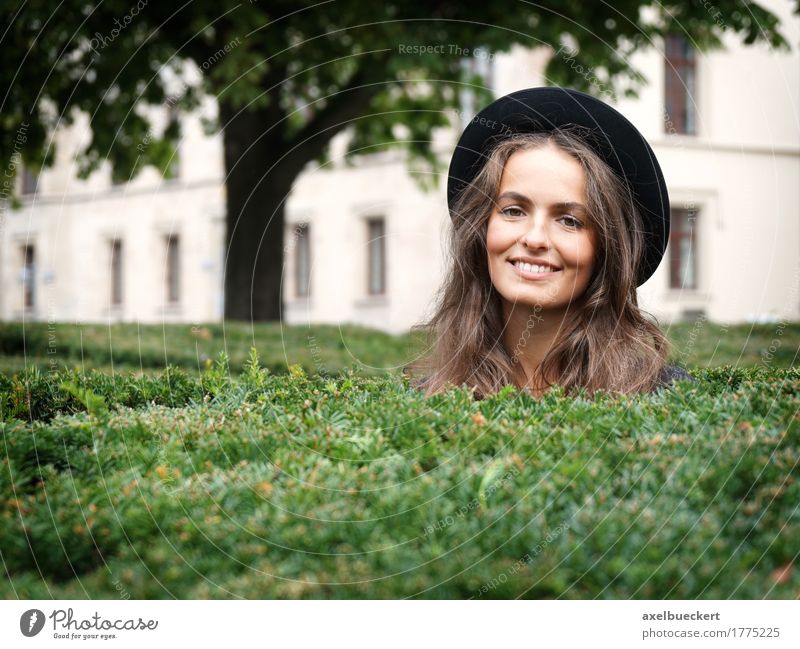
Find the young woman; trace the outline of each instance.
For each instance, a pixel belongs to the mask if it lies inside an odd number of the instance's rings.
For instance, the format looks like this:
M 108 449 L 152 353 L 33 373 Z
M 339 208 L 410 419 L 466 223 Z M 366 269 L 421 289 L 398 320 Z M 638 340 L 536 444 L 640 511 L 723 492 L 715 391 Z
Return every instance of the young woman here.
M 626 393 L 649 392 L 675 378 L 693 378 L 682 370 L 665 366 L 670 345 L 661 330 L 638 308 L 636 288 L 651 276 L 663 256 L 669 231 L 669 202 L 663 176 L 652 150 L 635 127 L 613 108 L 586 94 L 564 88 L 533 88 L 498 99 L 478 114 L 462 134 L 450 166 L 447 195 L 452 221 L 450 233 L 450 265 L 432 319 L 423 326 L 430 332 L 429 355 L 411 365 L 412 373 L 424 375 L 413 384 L 430 395 L 453 385 L 469 385 L 478 399 L 513 384 L 538 397 L 555 384 L 569 391 L 582 387 L 591 393 L 598 389 Z

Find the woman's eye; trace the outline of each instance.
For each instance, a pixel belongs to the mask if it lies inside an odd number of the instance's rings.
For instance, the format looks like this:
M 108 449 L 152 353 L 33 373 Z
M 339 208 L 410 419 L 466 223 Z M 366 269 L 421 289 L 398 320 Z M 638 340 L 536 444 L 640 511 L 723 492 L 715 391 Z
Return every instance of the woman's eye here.
M 519 216 L 523 215 L 522 210 L 516 207 L 509 207 L 502 210 L 501 211 L 502 214 L 513 217 L 515 216 Z
M 573 217 L 569 216 L 563 216 L 561 219 L 568 227 L 576 229 L 584 225 L 578 220 Z

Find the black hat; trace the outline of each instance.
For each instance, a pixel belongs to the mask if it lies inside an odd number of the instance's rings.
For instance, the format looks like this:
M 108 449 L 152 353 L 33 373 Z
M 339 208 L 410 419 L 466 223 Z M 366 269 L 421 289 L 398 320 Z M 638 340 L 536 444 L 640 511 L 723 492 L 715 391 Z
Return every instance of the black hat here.
M 472 182 L 484 163 L 490 150 L 498 141 L 514 134 L 548 131 L 572 125 L 592 130 L 585 140 L 622 179 L 629 187 L 643 219 L 645 230 L 645 246 L 637 284 L 642 285 L 656 270 L 664 254 L 669 234 L 670 208 L 668 193 L 661 169 L 652 150 L 640 132 L 618 111 L 595 97 L 572 89 L 553 87 L 538 87 L 518 91 L 497 99 L 477 114 L 461 135 L 451 161 L 448 176 L 448 202 L 452 218 L 454 202 L 465 186 Z

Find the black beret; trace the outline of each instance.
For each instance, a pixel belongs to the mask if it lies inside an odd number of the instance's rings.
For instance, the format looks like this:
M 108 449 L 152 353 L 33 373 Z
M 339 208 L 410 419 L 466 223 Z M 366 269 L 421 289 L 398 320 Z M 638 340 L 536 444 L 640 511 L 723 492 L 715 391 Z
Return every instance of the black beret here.
M 645 247 L 637 284 L 642 285 L 656 270 L 664 254 L 669 234 L 670 208 L 668 193 L 661 169 L 651 148 L 642 135 L 621 113 L 595 97 L 573 89 L 553 87 L 538 87 L 518 91 L 497 99 L 479 112 L 462 133 L 451 161 L 448 174 L 448 204 L 453 218 L 455 200 L 466 186 L 473 181 L 485 161 L 490 149 L 500 140 L 515 134 L 548 131 L 572 125 L 582 127 L 579 132 L 586 134 L 585 141 L 627 184 L 642 216 L 645 229 Z

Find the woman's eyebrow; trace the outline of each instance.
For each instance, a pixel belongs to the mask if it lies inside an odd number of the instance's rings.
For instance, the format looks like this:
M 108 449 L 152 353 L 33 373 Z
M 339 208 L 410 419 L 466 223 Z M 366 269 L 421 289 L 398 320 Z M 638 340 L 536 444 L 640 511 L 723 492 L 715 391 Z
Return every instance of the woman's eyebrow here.
M 559 202 L 551 205 L 551 210 L 558 211 L 564 210 L 571 211 L 579 211 L 584 213 L 588 212 L 586 206 L 578 202 L 569 201 L 565 202 Z M 505 191 L 497 197 L 497 202 L 508 199 L 523 204 L 530 205 L 534 203 L 526 196 L 520 193 L 513 191 Z
M 562 202 L 551 205 L 551 207 L 556 210 L 577 211 L 585 213 L 589 212 L 583 204 L 576 202 Z
M 514 191 L 506 191 L 499 195 L 495 201 L 499 202 L 506 199 L 525 204 L 531 204 L 530 199 L 524 195 Z

